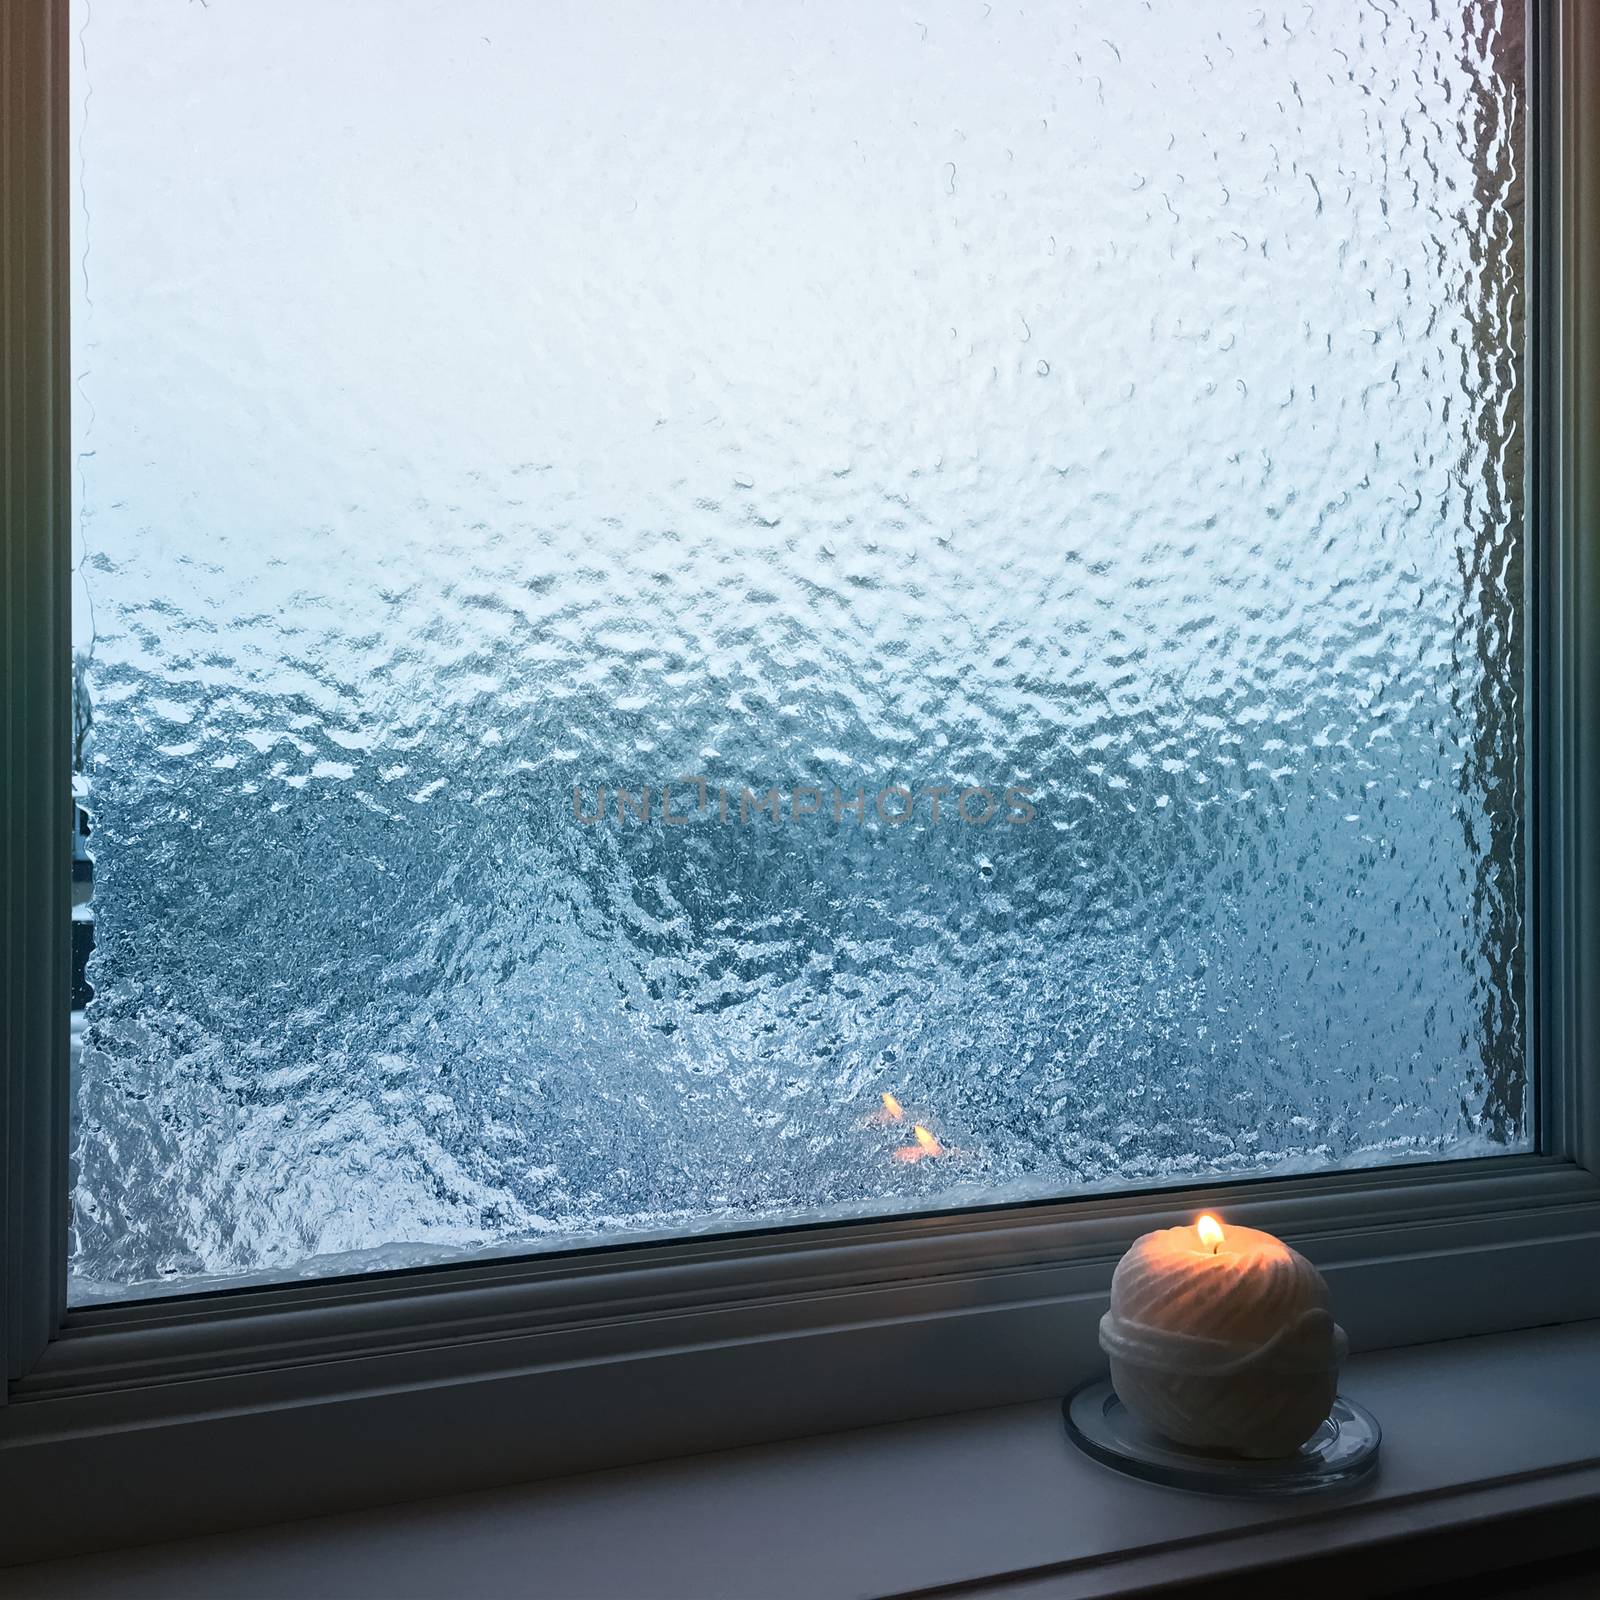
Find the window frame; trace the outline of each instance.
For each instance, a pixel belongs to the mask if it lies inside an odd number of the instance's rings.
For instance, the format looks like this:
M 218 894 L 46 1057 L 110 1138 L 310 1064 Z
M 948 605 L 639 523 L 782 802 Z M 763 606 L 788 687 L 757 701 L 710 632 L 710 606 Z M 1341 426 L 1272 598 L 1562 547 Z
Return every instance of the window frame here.
M 0 11 L 0 296 L 4 567 L 0 633 L 7 687 L 0 774 L 4 861 L 0 1134 L 7 1162 L 0 1227 L 0 1337 L 7 1379 L 0 1405 L 0 1561 L 25 1559 L 1056 1394 L 1101 1365 L 1094 1335 L 1116 1259 L 1139 1232 L 1189 1218 L 1201 1203 L 1285 1236 L 1324 1268 L 1357 1348 L 1374 1348 L 1600 1316 L 1600 967 L 1596 943 L 1600 876 L 1600 323 L 1600 106 L 1578 86 L 1600 80 L 1600 6 L 1584 0 L 1529 0 L 1529 361 L 1527 385 L 1529 1041 L 1538 1088 L 1537 1154 L 1104 1195 L 1020 1206 L 663 1241 L 83 1308 L 66 1307 L 70 760 L 67 0 L 9 0 Z

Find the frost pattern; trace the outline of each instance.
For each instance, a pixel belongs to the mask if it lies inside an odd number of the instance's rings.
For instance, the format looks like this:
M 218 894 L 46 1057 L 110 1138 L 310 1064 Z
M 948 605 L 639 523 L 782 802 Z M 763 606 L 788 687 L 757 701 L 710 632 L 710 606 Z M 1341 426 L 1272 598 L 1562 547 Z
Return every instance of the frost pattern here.
M 97 942 L 77 1080 L 72 1265 L 76 1299 L 255 1274 L 316 1273 L 589 1238 L 1526 1148 L 1532 1122 L 1522 1003 L 1522 9 L 1517 5 L 1195 3 L 683 5 L 174 0 L 79 14 L 79 644 L 95 722 L 87 769 Z M 703 775 L 711 805 L 685 826 L 617 819 L 615 792 Z M 1033 822 L 966 824 L 948 810 L 962 785 L 1028 788 Z M 952 787 L 942 820 L 880 821 L 871 797 L 891 785 Z M 791 786 L 867 793 L 866 818 L 789 817 Z M 784 821 L 737 821 L 738 786 L 783 788 Z M 943 1153 L 897 1161 L 921 1121 Z

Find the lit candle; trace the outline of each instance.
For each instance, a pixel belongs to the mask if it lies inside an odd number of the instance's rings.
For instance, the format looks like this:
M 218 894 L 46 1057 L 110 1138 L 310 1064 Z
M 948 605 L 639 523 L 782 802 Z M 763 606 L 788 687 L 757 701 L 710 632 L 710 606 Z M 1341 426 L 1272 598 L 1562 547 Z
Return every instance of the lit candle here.
M 1138 1420 L 1189 1447 L 1260 1458 L 1292 1455 L 1315 1431 L 1331 1410 L 1347 1338 L 1334 1321 L 1327 1284 L 1312 1263 L 1272 1235 L 1251 1228 L 1225 1227 L 1208 1214 L 1193 1225 L 1154 1232 L 1137 1239 L 1119 1264 L 1112 1282 L 1111 1305 L 1100 1326 L 1100 1343 L 1109 1356 L 1113 1387 Z

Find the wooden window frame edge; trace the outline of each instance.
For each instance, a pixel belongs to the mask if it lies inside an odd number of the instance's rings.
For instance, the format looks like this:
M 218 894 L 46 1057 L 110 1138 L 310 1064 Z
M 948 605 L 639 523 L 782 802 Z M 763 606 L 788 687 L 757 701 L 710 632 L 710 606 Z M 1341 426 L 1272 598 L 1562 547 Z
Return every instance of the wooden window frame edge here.
M 1094 1334 L 1115 1260 L 1136 1234 L 1189 1216 L 1202 1200 L 1293 1240 L 1325 1269 L 1358 1346 L 1372 1348 L 1600 1316 L 1600 1090 L 1597 1073 L 1600 756 L 1600 628 L 1600 551 L 1600 379 L 1600 108 L 1576 86 L 1600 80 L 1600 4 L 1531 0 L 1530 79 L 1537 183 L 1528 192 L 1536 274 L 1530 329 L 1530 655 L 1530 1039 L 1541 1091 L 1537 1155 L 1351 1171 L 626 1246 L 68 1310 L 65 1297 L 69 762 L 67 0 L 10 0 L 0 11 L 0 299 L 5 585 L 0 604 L 7 689 L 0 781 L 5 853 L 1 1137 L 7 1160 L 0 1262 L 7 1383 L 0 1401 L 0 1559 L 13 1561 L 1012 1401 L 1059 1392 L 1098 1366 Z

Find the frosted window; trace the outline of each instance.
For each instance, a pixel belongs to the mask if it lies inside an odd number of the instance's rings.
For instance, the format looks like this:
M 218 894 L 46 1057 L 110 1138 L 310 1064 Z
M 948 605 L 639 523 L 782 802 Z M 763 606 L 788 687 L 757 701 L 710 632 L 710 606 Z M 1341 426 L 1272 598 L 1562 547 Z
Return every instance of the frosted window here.
M 1524 1149 L 1532 1126 L 1523 1011 L 1523 22 L 1519 5 L 1008 4 L 524 4 L 517 0 L 144 0 L 74 15 L 78 708 L 94 941 L 76 1047 L 72 1287 L 77 1299 L 256 1274 L 323 1273 L 624 1236 Z

